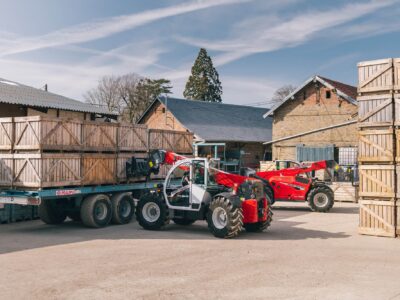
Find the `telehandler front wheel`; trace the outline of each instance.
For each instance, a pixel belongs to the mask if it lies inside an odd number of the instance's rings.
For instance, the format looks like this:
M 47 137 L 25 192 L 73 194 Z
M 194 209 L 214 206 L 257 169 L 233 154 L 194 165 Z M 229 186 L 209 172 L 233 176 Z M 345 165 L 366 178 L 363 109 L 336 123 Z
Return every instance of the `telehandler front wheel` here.
M 136 217 L 139 225 L 148 230 L 159 230 L 169 223 L 169 210 L 164 199 L 161 194 L 155 193 L 147 193 L 140 198 L 137 205 L 136 212 Z
M 234 207 L 233 203 L 228 199 L 224 197 L 220 196 L 213 199 L 210 205 L 209 210 L 207 214 L 207 221 L 209 229 L 214 236 L 220 238 L 232 238 L 237 236 L 241 231 L 243 227 L 243 216 L 241 208 Z
M 308 194 L 307 197 L 308 204 L 311 210 L 315 212 L 327 212 L 333 207 L 334 203 L 334 193 L 329 187 L 321 185 L 323 186 L 317 186 L 311 189 Z

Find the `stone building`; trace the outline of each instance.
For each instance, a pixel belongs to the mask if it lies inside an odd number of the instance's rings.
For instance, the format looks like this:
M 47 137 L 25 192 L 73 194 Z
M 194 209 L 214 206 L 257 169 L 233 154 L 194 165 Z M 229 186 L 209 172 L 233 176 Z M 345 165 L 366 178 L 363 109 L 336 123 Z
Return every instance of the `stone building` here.
M 332 159 L 339 161 L 339 154 L 349 151 L 352 159 L 356 159 L 356 151 L 358 144 L 357 127 L 356 123 L 358 110 L 356 101 L 357 91 L 356 87 L 316 75 L 308 79 L 279 104 L 263 115 L 266 118 L 273 117 L 272 136 L 272 141 L 265 140 L 267 145 L 272 145 L 272 160 L 309 160 Z M 308 159 L 303 158 L 304 153 L 308 155 Z M 305 148 L 310 151 L 300 151 Z

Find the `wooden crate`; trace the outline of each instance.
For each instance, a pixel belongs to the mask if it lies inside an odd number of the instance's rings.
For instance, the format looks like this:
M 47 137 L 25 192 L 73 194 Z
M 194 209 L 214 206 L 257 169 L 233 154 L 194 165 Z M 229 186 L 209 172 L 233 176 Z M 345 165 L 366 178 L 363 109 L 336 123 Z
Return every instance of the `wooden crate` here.
M 260 170 L 261 172 L 268 171 L 276 170 L 276 163 L 273 161 L 260 161 Z
M 394 94 L 394 99 L 395 115 L 394 119 L 395 117 L 394 123 L 396 126 L 400 126 L 400 94 Z
M 357 97 L 359 107 L 358 114 L 358 121 L 360 127 L 371 126 L 389 126 L 394 125 L 393 112 L 394 101 L 392 94 L 382 94 L 378 95 L 373 95 L 361 96 Z
M 396 233 L 397 237 L 400 237 L 400 201 L 398 200 L 397 199 L 396 206 Z
M 86 153 L 82 155 L 82 185 L 91 185 L 112 184 L 117 182 L 116 159 L 116 154 Z
M 117 158 L 117 178 L 118 182 L 124 182 L 128 181 L 127 177 L 126 176 L 126 162 L 134 156 L 134 157 L 139 158 L 145 158 L 147 157 L 147 153 L 118 153 Z M 130 181 L 135 181 L 146 180 L 144 179 L 146 178 L 142 177 L 140 178 L 136 178 L 128 180 Z
M 18 117 L 14 118 L 15 133 L 14 144 L 14 150 L 80 150 L 82 147 L 82 122 L 78 120 L 54 118 L 39 116 L 33 116 L 31 117 Z
M 0 118 L 0 150 L 12 150 L 13 142 L 13 127 L 14 129 L 13 123 L 13 119 L 11 118 Z
M 369 61 L 362 62 L 358 63 L 358 80 L 359 78 L 358 91 L 360 93 L 367 93 L 385 91 L 389 91 L 393 89 L 393 59 L 389 58 L 390 59 L 384 59 Z
M 395 210 L 396 206 L 394 201 L 387 201 L 365 200 L 360 200 L 359 203 L 360 210 L 359 219 L 359 233 L 362 234 L 377 236 L 395 237 L 396 233 L 395 225 L 396 227 Z
M 90 151 L 97 152 L 95 151 L 110 152 L 117 152 L 117 139 L 118 125 L 117 123 L 97 122 L 89 122 L 85 121 L 87 122 L 83 122 L 83 136 L 82 140 L 84 147 L 84 151 Z
M 165 130 L 155 129 L 149 129 L 149 150 L 156 149 L 161 149 L 171 151 L 178 153 L 187 154 L 193 154 L 193 135 L 192 133 L 176 131 Z
M 78 154 L 60 153 L 24 154 L 13 154 L 14 165 L 13 180 L 12 184 L 17 187 L 26 187 L 39 188 L 65 186 L 81 185 L 81 156 Z
M 129 152 L 136 151 L 142 151 L 144 152 L 148 150 L 148 133 L 146 125 L 133 124 L 127 123 L 121 123 L 118 130 L 118 147 L 120 151 L 131 151 Z
M 151 179 L 165 179 L 168 173 L 172 166 L 170 165 L 162 165 L 158 174 L 153 174 L 151 175 Z
M 14 169 L 14 163 L 13 154 L 0 154 L 0 186 L 4 186 L 11 187 L 13 183 Z
M 330 186 L 334 192 L 334 200 L 338 202 L 351 202 L 356 203 L 358 200 L 358 194 L 357 187 L 353 186 L 351 182 L 333 182 L 331 186 Z
M 363 197 L 372 198 L 395 198 L 395 165 L 359 165 L 359 196 L 365 198 Z
M 394 131 L 392 127 L 387 129 L 363 130 L 359 132 L 359 140 L 358 159 L 360 163 L 367 162 L 378 162 L 376 163 L 385 162 L 390 163 L 394 162 L 394 153 L 393 149 L 394 145 Z
M 394 90 L 399 91 L 400 89 L 400 58 L 394 58 L 393 60 L 394 70 L 393 75 L 394 73 Z

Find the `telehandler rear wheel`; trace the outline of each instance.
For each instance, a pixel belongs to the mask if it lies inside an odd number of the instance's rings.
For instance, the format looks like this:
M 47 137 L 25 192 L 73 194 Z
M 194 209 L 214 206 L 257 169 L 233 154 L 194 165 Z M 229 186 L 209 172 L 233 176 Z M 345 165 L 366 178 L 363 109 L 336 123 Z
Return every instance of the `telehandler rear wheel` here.
M 315 212 L 327 212 L 333 207 L 334 203 L 334 193 L 329 187 L 321 185 L 322 186 L 317 186 L 311 189 L 308 194 L 307 197 L 308 204 L 311 210 Z
M 207 214 L 207 221 L 209 229 L 214 236 L 220 238 L 232 238 L 237 236 L 241 231 L 243 227 L 243 216 L 241 208 L 234 207 L 233 203 L 228 199 L 224 197 L 220 196 L 213 199 L 210 205 L 209 210 Z
M 169 223 L 169 210 L 164 199 L 162 195 L 155 193 L 147 193 L 142 196 L 138 202 L 136 212 L 136 217 L 139 225 L 148 230 L 159 230 Z

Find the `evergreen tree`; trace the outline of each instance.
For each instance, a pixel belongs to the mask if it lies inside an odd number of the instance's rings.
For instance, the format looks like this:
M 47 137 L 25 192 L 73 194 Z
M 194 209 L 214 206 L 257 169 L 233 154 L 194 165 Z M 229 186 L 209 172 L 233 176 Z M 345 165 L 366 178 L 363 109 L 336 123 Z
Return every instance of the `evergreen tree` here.
M 190 99 L 195 100 L 199 100 L 211 102 L 222 102 L 222 88 L 218 73 L 214 67 L 211 59 L 208 55 L 206 49 L 201 48 L 197 57 L 191 70 L 191 74 L 186 84 L 184 94 L 183 92 L 184 97 Z

